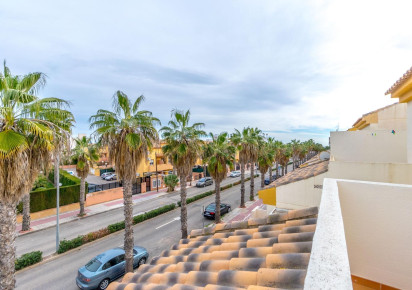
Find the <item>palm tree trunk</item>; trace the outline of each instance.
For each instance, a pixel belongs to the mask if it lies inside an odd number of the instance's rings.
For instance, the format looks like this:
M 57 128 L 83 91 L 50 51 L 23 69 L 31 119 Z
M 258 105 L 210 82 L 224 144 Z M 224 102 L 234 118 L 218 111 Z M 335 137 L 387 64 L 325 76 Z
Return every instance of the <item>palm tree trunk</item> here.
M 187 194 L 186 189 L 187 183 L 186 179 L 187 177 L 183 175 L 181 177 L 180 175 L 181 183 L 181 193 L 180 191 L 181 199 L 181 227 L 182 239 L 186 239 L 188 235 L 187 224 L 187 207 L 186 198 Z
M 215 223 L 217 224 L 221 222 L 220 204 L 220 181 L 217 181 L 216 179 L 215 186 L 215 203 L 216 207 L 215 214 Z
M 85 207 L 84 209 L 85 201 L 85 178 L 82 177 L 81 179 L 80 188 L 80 209 L 79 216 L 81 216 L 81 217 L 85 215 Z
M 252 162 L 251 166 L 250 177 L 251 175 L 250 186 L 250 201 L 253 201 L 254 199 L 254 169 L 255 165 L 254 167 L 254 162 Z
M 265 177 L 265 173 L 261 172 L 261 188 L 264 188 L 265 184 L 264 183 Z
M 22 231 L 29 231 L 30 229 L 30 193 L 26 194 L 25 194 L 22 199 L 23 203 L 23 216 L 22 227 Z
M 125 262 L 126 260 L 125 269 L 126 273 L 133 272 L 133 248 L 134 244 L 133 227 L 133 214 L 132 191 L 132 180 L 123 180 L 123 193 L 124 205 L 125 227 L 124 243 L 125 257 Z
M 273 164 L 271 164 L 269 168 L 269 182 L 272 183 L 273 181 L 272 174 L 273 176 L 273 167 L 272 169 Z
M 287 174 L 288 173 L 288 169 L 287 166 L 288 168 L 288 163 L 286 163 L 285 167 L 284 165 L 284 170 L 285 170 L 284 174 Z
M 203 165 L 203 177 L 206 177 L 206 165 Z
M 241 168 L 241 199 L 240 206 L 241 208 L 245 208 L 245 163 L 243 162 L 242 161 L 240 166 Z
M 15 288 L 15 253 L 16 247 L 15 243 L 16 237 L 16 203 L 5 200 L 2 202 L 0 202 L 0 266 L 0 289 L 6 290 L 10 290 Z
M 279 174 L 279 167 L 278 169 L 279 165 L 277 160 L 275 163 L 276 169 L 276 178 L 278 178 Z

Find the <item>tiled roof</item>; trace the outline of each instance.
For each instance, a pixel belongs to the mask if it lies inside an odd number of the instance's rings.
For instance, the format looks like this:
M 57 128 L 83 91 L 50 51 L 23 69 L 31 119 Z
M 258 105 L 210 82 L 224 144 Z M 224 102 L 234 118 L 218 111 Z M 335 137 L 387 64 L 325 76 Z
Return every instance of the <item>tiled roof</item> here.
M 318 207 L 304 209 L 270 215 L 266 218 L 237 222 L 217 224 L 216 226 L 192 231 L 189 239 L 183 239 L 169 250 L 163 252 L 160 257 L 154 258 L 150 264 L 140 266 L 136 272 L 126 274 L 121 282 L 112 282 L 108 289 L 112 290 L 127 289 L 154 289 L 159 290 L 168 289 L 201 290 L 228 290 L 243 289 L 254 290 L 277 289 L 303 289 L 312 246 L 312 241 L 316 227 Z
M 319 175 L 328 171 L 329 160 L 319 160 L 320 153 L 303 164 L 298 168 L 279 178 L 266 187 L 268 188 L 277 187 L 302 180 L 315 176 Z
M 391 94 L 397 89 L 404 84 L 406 80 L 410 78 L 412 75 L 412 66 L 410 69 L 405 72 L 403 76 L 399 79 L 386 91 L 385 95 Z

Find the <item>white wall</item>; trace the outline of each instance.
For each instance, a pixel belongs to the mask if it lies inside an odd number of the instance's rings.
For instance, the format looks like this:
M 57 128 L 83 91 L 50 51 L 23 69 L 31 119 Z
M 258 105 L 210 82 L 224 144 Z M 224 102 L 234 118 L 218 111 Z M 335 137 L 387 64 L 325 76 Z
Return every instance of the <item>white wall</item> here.
M 377 163 L 381 162 L 390 163 L 407 163 L 406 131 L 397 131 L 393 135 L 390 130 L 378 131 L 371 131 L 355 131 L 331 132 L 330 143 L 331 141 L 331 161 L 371 162 Z
M 354 162 L 345 162 L 335 161 L 333 162 L 329 162 L 328 177 L 332 178 L 347 179 L 390 183 L 412 184 L 412 164 L 402 163 L 376 163 Z
M 412 282 L 412 249 L 411 245 L 412 237 L 412 186 L 406 185 L 342 180 L 338 180 L 339 195 L 351 270 L 351 274 L 394 287 L 405 289 L 410 289 Z
M 389 107 L 382 110 L 378 112 L 378 128 L 385 130 L 396 130 L 405 131 L 407 128 L 406 124 L 407 120 L 407 105 L 404 103 L 399 103 Z
M 315 185 L 319 186 L 323 186 L 323 180 L 327 175 L 327 173 L 323 173 L 323 174 L 303 180 L 280 186 L 276 188 L 276 199 L 277 207 L 287 209 L 298 209 L 305 208 L 313 206 L 319 206 L 321 198 L 322 192 L 322 188 L 314 188 Z

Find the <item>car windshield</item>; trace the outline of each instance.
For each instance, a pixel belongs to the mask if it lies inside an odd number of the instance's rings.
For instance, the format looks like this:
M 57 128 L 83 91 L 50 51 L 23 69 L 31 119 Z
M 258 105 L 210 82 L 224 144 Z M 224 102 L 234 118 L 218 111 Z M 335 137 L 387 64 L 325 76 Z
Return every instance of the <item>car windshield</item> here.
M 92 272 L 96 272 L 102 264 L 100 261 L 95 258 L 93 259 L 86 264 L 85 267 L 88 271 Z
M 214 204 L 210 204 L 212 205 L 208 205 L 206 209 L 208 211 L 214 211 L 216 207 L 215 206 Z
M 205 178 L 201 178 L 200 180 L 199 178 L 199 182 L 204 182 L 205 180 Z

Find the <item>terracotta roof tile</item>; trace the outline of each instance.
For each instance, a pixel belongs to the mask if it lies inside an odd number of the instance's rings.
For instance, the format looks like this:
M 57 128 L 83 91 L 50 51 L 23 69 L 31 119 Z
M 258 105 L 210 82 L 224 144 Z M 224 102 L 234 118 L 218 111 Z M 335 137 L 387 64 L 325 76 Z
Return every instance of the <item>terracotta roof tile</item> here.
M 328 171 L 329 160 L 319 160 L 319 154 L 314 157 L 305 163 L 298 168 L 279 178 L 266 187 L 268 188 L 277 187 L 302 180 L 315 176 L 319 175 Z
M 233 290 L 240 289 L 257 290 L 303 288 L 315 230 L 318 211 L 317 207 L 299 210 L 294 210 L 286 213 L 270 215 L 268 218 L 242 222 L 235 222 L 217 225 L 213 230 L 193 230 L 189 239 L 183 239 L 170 250 L 163 251 L 160 257 L 155 257 L 150 264 L 140 266 L 135 273 L 129 273 L 125 275 L 121 283 L 115 282 L 111 283 L 108 289 L 151 289 L 214 290 Z
M 406 80 L 410 78 L 412 75 L 412 66 L 410 69 L 405 72 L 403 76 L 394 83 L 385 93 L 385 95 L 391 94 L 397 89 L 404 84 Z

